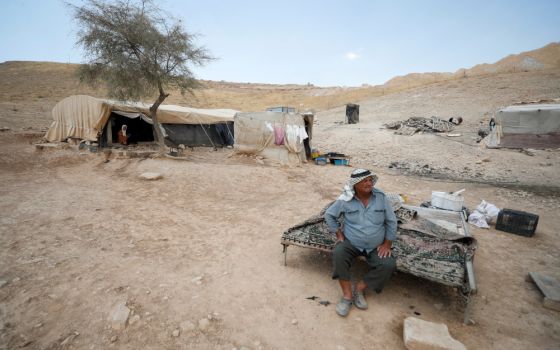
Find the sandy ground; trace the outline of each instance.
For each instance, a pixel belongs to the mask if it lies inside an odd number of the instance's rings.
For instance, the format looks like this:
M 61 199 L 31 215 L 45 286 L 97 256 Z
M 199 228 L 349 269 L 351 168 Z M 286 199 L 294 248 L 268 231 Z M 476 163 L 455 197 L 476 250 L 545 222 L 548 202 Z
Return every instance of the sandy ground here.
M 312 296 L 335 303 L 341 297 L 337 283 L 330 278 L 330 256 L 314 251 L 290 246 L 285 267 L 280 240 L 283 230 L 312 216 L 336 196 L 352 168 L 308 164 L 292 168 L 277 166 L 261 159 L 234 155 L 231 150 L 197 149 L 188 153 L 186 160 L 122 158 L 115 154 L 81 152 L 74 148 L 36 151 L 31 136 L 12 132 L 0 133 L 0 349 L 178 349 L 366 349 L 403 349 L 402 330 L 404 317 L 411 316 L 447 324 L 452 335 L 471 349 L 557 349 L 560 344 L 560 313 L 543 307 L 541 293 L 524 278 L 530 270 L 560 278 L 560 245 L 557 228 L 560 224 L 559 150 L 536 151 L 534 157 L 517 151 L 483 150 L 467 135 L 461 142 L 429 134 L 404 137 L 380 128 L 383 123 L 412 116 L 449 115 L 462 110 L 467 121 L 458 131 L 469 135 L 495 106 L 518 95 L 497 92 L 499 101 L 477 102 L 483 82 L 474 79 L 472 85 L 461 85 L 458 92 L 446 86 L 415 90 L 362 103 L 360 125 L 340 125 L 344 114 L 341 108 L 318 114 L 314 133 L 315 143 L 321 150 L 345 152 L 352 156 L 352 166 L 368 166 L 380 174 L 379 187 L 388 192 L 406 193 L 413 205 L 429 199 L 432 190 L 451 191 L 465 188 L 465 204 L 472 209 L 484 199 L 500 207 L 529 211 L 541 216 L 535 237 L 527 238 L 499 231 L 470 228 L 479 245 L 474 262 L 478 291 L 471 310 L 475 325 L 463 326 L 463 308 L 455 290 L 399 272 L 381 294 L 368 294 L 369 311 L 353 310 L 346 320 L 335 315 L 334 305 L 322 306 Z M 125 330 L 114 330 L 109 319 L 118 302 L 125 302 L 132 312 Z M 539 93 L 520 93 L 520 98 L 557 97 L 560 84 L 554 85 L 554 80 L 530 86 Z M 393 161 L 430 166 L 431 174 L 387 167 Z M 458 105 L 441 102 L 464 95 L 472 96 L 476 103 Z M 161 180 L 149 182 L 137 177 L 148 170 L 164 174 Z M 356 264 L 355 274 L 363 272 L 363 264 Z M 414 102 L 418 93 L 425 97 Z

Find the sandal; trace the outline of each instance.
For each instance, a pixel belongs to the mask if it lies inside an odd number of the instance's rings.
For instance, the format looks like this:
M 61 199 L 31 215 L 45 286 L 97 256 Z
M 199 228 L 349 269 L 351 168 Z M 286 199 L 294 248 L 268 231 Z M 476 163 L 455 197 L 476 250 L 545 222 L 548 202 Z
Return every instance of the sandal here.
M 352 304 L 352 300 L 345 299 L 343 296 L 340 301 L 336 306 L 336 312 L 339 316 L 346 317 L 348 314 L 351 308 Z
M 363 292 L 354 291 L 353 296 L 353 302 L 356 306 L 356 307 L 360 309 L 365 310 L 368 308 L 368 305 Z

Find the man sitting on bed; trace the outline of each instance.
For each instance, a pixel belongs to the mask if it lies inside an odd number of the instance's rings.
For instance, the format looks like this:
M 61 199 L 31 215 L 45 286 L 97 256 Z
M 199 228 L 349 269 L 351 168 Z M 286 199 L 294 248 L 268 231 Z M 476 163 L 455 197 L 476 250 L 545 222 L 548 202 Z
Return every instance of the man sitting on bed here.
M 336 241 L 333 253 L 333 279 L 338 279 L 343 293 L 341 300 L 336 306 L 337 314 L 344 317 L 348 314 L 353 303 L 360 310 L 368 308 L 364 293 L 367 288 L 380 292 L 396 268 L 395 258 L 391 256 L 391 244 L 396 238 L 397 220 L 388 199 L 382 191 L 374 188 L 377 178 L 370 170 L 358 169 L 353 171 L 341 195 L 326 211 L 324 217 L 330 231 L 336 234 Z M 365 257 L 370 270 L 352 288 L 350 269 L 355 258 L 361 255 Z M 344 213 L 344 222 L 342 228 L 337 219 Z

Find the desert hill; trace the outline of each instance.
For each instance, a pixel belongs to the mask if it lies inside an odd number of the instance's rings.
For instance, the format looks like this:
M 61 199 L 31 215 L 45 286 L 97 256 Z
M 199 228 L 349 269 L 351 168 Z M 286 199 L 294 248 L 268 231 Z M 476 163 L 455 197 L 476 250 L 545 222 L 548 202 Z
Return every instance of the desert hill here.
M 538 49 L 508 56 L 492 64 L 482 63 L 468 69 L 462 68 L 453 73 L 447 72 L 412 73 L 402 76 L 395 77 L 386 82 L 383 86 L 395 88 L 399 87 L 404 88 L 410 88 L 448 80 L 459 79 L 469 77 L 506 73 L 527 72 L 560 68 L 560 43 L 551 43 Z
M 452 73 L 413 73 L 400 77 L 395 77 L 383 85 L 355 87 L 318 87 L 311 85 L 280 85 L 206 81 L 202 81 L 204 88 L 196 91 L 193 95 L 182 96 L 174 90 L 164 103 L 206 108 L 229 108 L 245 111 L 259 111 L 271 106 L 290 105 L 302 110 L 323 111 L 350 103 L 355 103 L 415 88 L 444 82 L 455 81 L 459 84 L 461 79 L 485 76 L 495 76 L 500 81 L 500 75 L 510 74 L 553 71 L 560 69 L 560 43 L 552 43 L 542 48 L 507 57 L 493 64 L 484 64 Z M 45 128 L 50 124 L 50 111 L 57 102 L 70 95 L 79 94 L 86 94 L 98 97 L 106 97 L 107 93 L 103 88 L 95 89 L 80 83 L 75 74 L 78 65 L 61 63 L 8 61 L 0 64 L 0 126 Z

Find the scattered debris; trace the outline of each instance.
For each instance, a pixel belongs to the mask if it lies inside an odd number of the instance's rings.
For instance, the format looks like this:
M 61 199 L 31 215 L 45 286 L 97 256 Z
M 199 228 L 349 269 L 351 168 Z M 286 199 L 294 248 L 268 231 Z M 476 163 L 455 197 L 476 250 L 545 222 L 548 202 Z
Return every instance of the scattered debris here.
M 466 350 L 466 347 L 460 342 L 455 339 L 449 334 L 448 327 L 444 324 L 425 321 L 415 317 L 408 317 L 404 320 L 403 335 L 404 341 L 406 348 L 410 350 L 429 349 L 443 349 Z
M 402 170 L 406 174 L 414 174 L 424 176 L 434 174 L 437 170 L 429 164 L 424 164 L 417 162 L 412 162 L 412 163 L 400 161 L 392 161 L 388 166 L 388 168 L 398 170 Z
M 314 300 L 319 300 L 318 303 L 319 304 L 325 306 L 327 306 L 331 304 L 331 302 L 327 300 L 321 300 L 320 297 L 316 296 L 310 296 L 312 297 L 308 297 L 305 299 Z
M 419 131 L 426 132 L 449 132 L 453 130 L 455 124 L 453 122 L 447 121 L 437 117 L 433 116 L 431 118 L 417 117 L 412 117 L 407 120 L 394 122 L 385 124 L 384 126 L 389 129 L 393 129 L 397 130 L 394 134 L 400 134 L 409 136 L 414 134 Z

